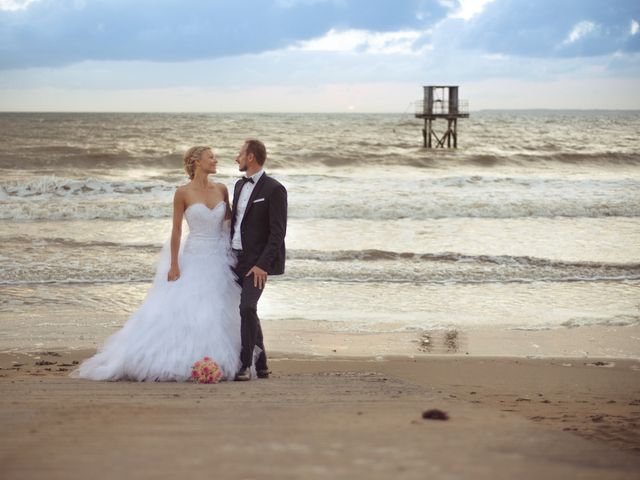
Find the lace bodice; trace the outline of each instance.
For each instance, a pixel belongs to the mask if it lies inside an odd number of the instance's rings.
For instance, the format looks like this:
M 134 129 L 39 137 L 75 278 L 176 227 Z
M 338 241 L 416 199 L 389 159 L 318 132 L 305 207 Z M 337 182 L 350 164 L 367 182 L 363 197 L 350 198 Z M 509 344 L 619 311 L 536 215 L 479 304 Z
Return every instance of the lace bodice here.
M 224 221 L 226 210 L 226 202 L 220 202 L 212 209 L 208 208 L 204 203 L 196 203 L 191 205 L 186 209 L 184 214 L 189 228 L 189 233 L 185 243 L 184 253 L 208 254 L 223 248 L 229 248 L 229 229 L 225 228 Z

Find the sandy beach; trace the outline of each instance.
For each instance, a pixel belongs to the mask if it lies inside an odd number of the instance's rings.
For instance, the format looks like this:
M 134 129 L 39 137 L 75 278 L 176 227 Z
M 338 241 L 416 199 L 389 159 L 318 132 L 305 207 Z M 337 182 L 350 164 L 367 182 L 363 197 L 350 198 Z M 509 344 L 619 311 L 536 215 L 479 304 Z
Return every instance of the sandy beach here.
M 611 479 L 636 478 L 640 468 L 640 363 L 636 360 L 547 358 L 537 359 L 434 355 L 369 357 L 307 356 L 280 353 L 272 356 L 270 379 L 205 385 L 168 383 L 96 382 L 68 378 L 69 371 L 92 351 L 0 354 L 1 425 L 0 468 L 4 479 L 57 478 L 177 478 L 319 478 L 382 479 L 393 478 L 550 478 Z M 448 421 L 423 419 L 422 413 L 433 408 L 448 413 Z

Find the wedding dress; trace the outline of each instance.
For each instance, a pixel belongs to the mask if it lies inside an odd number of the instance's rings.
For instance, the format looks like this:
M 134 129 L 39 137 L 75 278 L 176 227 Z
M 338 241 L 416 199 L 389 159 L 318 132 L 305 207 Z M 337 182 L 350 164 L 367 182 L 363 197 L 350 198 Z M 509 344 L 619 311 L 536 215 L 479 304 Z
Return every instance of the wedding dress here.
M 190 232 L 181 247 L 179 255 L 180 278 L 172 283 L 167 280 L 170 263 L 170 245 L 166 244 L 161 253 L 153 285 L 142 305 L 127 321 L 121 330 L 110 336 L 96 355 L 86 360 L 71 375 L 75 377 L 96 380 L 182 381 L 189 380 L 193 362 L 208 356 L 220 366 L 226 379 L 233 379 L 238 369 L 241 344 L 239 306 L 240 288 L 231 269 L 235 261 L 229 243 L 229 230 L 224 221 L 226 204 L 222 201 L 212 209 L 201 203 L 191 204 L 184 213 Z

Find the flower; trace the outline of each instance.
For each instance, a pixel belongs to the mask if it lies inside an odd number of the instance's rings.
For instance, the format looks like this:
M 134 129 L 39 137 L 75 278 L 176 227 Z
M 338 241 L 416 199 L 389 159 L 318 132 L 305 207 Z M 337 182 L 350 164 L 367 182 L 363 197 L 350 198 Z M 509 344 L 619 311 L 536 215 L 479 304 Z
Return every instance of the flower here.
M 205 384 L 206 383 L 217 383 L 223 378 L 223 374 L 218 364 L 213 361 L 210 357 L 204 357 L 203 359 L 195 362 L 192 367 L 192 373 L 191 378 L 193 382 Z

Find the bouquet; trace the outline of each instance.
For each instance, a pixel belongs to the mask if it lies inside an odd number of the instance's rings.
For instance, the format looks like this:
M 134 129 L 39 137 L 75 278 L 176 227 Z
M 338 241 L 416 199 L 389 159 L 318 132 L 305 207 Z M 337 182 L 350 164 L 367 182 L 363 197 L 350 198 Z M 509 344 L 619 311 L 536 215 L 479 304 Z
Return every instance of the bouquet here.
M 210 357 L 205 356 L 202 360 L 197 361 L 193 364 L 191 378 L 193 382 L 203 384 L 218 383 L 223 378 L 223 374 L 218 364 L 213 361 Z

